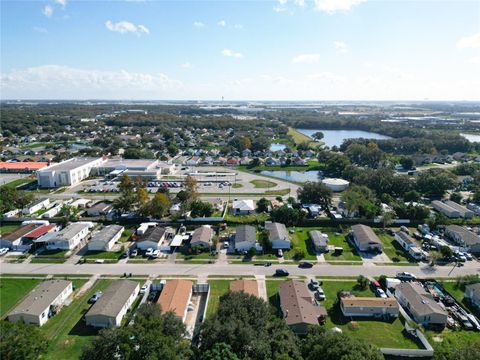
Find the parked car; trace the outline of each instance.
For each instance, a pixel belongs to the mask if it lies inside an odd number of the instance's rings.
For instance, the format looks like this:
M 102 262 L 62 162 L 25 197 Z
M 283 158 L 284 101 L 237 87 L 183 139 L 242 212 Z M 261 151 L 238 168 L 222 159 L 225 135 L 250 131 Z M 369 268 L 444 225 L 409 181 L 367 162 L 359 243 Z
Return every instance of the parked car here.
M 156 258 L 158 258 L 159 257 L 161 252 L 159 251 L 161 250 L 156 249 L 158 250 L 154 250 L 151 256 L 151 257 Z
M 1 248 L 0 251 L 0 256 L 2 256 L 6 254 L 9 250 L 9 248 Z
M 155 301 L 156 297 L 157 297 L 158 293 L 157 291 L 151 291 L 148 296 L 148 299 L 147 300 L 151 302 Z
M 146 285 L 145 283 L 141 288 L 139 293 L 141 294 L 145 294 L 146 290 L 147 292 L 148 287 L 147 283 Z
M 275 272 L 274 276 L 288 276 L 289 274 L 289 272 L 287 270 L 283 269 L 277 269 Z
M 229 242 L 227 241 L 225 241 L 223 245 L 225 249 L 228 249 L 229 247 Z
M 102 291 L 99 291 L 95 292 L 93 296 L 88 300 L 88 303 L 91 304 L 95 303 L 103 294 L 103 292 Z
M 320 287 L 318 287 L 314 294 L 315 299 L 319 301 L 324 301 L 326 298 L 325 294 L 322 288 Z
M 154 252 L 153 248 L 148 248 L 146 251 L 145 255 L 148 257 L 152 256 L 153 252 Z
M 277 256 L 279 257 L 283 257 L 283 253 L 282 249 L 278 249 Z
M 311 262 L 307 261 L 304 261 L 299 264 L 300 269 L 301 268 L 311 268 L 315 265 Z
M 416 279 L 416 276 L 411 273 L 407 272 L 401 272 L 396 274 L 396 278 L 397 278 L 404 281 L 411 281 Z
M 464 253 L 464 255 L 466 258 L 466 259 L 470 261 L 474 259 L 473 258 L 472 254 L 468 253 Z
M 121 258 L 124 259 L 122 258 L 127 258 L 129 255 L 128 251 L 124 251 L 126 252 L 122 253 Z
M 308 282 L 308 287 L 311 289 L 309 290 L 316 291 L 320 286 L 319 282 L 312 279 L 311 279 L 309 283 Z
M 376 296 L 382 298 L 387 298 L 387 296 L 385 292 L 380 288 L 376 288 L 378 289 L 375 291 Z
M 138 251 L 139 250 L 135 249 L 131 251 L 130 256 L 132 257 L 136 257 L 138 255 Z
M 380 283 L 376 280 L 372 280 L 371 279 L 370 284 L 371 289 L 375 291 L 376 289 L 381 288 L 381 287 Z

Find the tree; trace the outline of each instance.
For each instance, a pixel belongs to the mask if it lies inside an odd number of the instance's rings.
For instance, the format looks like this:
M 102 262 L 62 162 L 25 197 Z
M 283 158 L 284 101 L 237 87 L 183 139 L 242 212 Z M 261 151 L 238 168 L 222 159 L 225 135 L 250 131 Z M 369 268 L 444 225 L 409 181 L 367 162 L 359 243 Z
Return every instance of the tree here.
M 450 200 L 455 202 L 457 203 L 461 203 L 463 197 L 462 196 L 459 192 L 453 192 L 455 193 L 451 193 L 450 198 Z
M 220 342 L 228 345 L 233 353 L 240 359 L 262 360 L 267 359 L 278 360 L 287 355 L 291 359 L 299 359 L 300 355 L 297 346 L 297 340 L 284 321 L 274 316 L 273 311 L 269 304 L 261 299 L 242 292 L 229 292 L 220 297 L 220 302 L 217 312 L 205 320 L 201 327 L 199 335 L 199 354 L 203 354 L 213 350 Z
M 135 186 L 128 174 L 124 174 L 122 177 L 118 186 L 121 194 L 114 202 L 114 207 L 117 211 L 121 213 L 125 213 L 131 211 L 137 199 L 134 190 Z
M 333 192 L 327 186 L 320 182 L 306 182 L 303 187 L 299 188 L 297 192 L 298 198 L 302 203 L 311 203 L 318 204 L 328 211 L 331 204 Z
M 435 360 L 449 360 L 453 359 L 458 360 L 478 360 L 478 354 L 480 354 L 480 342 L 479 338 L 474 340 L 467 340 L 461 343 L 450 341 L 445 341 L 440 343 L 436 346 L 433 358 Z
M 365 342 L 353 338 L 345 334 L 340 334 L 326 331 L 324 327 L 316 326 L 310 327 L 306 338 L 302 340 L 302 344 L 301 349 L 304 360 L 316 360 L 320 359 L 325 360 L 383 360 L 384 356 L 377 348 Z
M 261 245 L 264 253 L 265 252 L 269 252 L 272 248 L 272 244 L 269 238 L 269 231 L 265 229 L 264 229 L 260 231 L 259 236 L 259 242 Z
M 191 204 L 191 217 L 208 217 L 212 215 L 214 210 L 212 204 L 208 202 L 204 202 L 200 200 L 194 200 Z
M 418 192 L 414 190 L 410 190 L 404 194 L 403 199 L 406 202 L 417 202 L 419 201 L 421 196 Z
M 357 216 L 356 215 L 368 218 L 372 218 L 380 213 L 380 207 L 376 203 L 377 201 L 374 192 L 366 186 L 353 185 L 342 193 L 341 198 L 345 205 L 345 209 L 348 211 L 349 215 Z
M 167 194 L 159 192 L 157 192 L 152 200 L 147 204 L 148 214 L 154 218 L 161 219 L 167 212 L 170 208 L 171 206 L 171 202 Z
M 304 258 L 306 254 L 304 249 L 299 247 L 295 247 L 293 250 L 293 258 L 296 260 L 300 260 Z
M 17 360 L 33 360 L 38 359 L 40 355 L 46 351 L 48 344 L 47 340 L 44 335 L 37 326 L 27 325 L 20 321 L 14 322 L 0 321 L 0 359 Z
M 446 190 L 452 189 L 457 183 L 455 175 L 447 171 L 439 169 L 431 169 L 420 173 L 417 179 L 417 187 L 420 192 L 427 195 L 441 197 L 445 194 Z
M 217 343 L 213 345 L 213 347 L 202 354 L 200 354 L 200 358 L 203 360 L 239 360 L 239 358 L 232 352 L 231 347 L 227 344 L 226 344 L 222 342 L 221 343 Z
M 16 209 L 22 209 L 34 200 L 34 194 L 30 192 L 19 190 L 13 187 L 6 185 L 0 187 L 0 214 Z
M 445 245 L 440 247 L 440 252 L 444 259 L 445 258 L 450 258 L 453 254 L 453 253 L 452 249 L 448 246 Z
M 70 222 L 76 221 L 78 218 L 80 213 L 80 209 L 79 208 L 68 205 L 63 205 L 58 214 L 59 217 L 61 217 L 60 223 L 61 221 L 62 226 L 64 226 Z
M 439 259 L 442 257 L 440 252 L 436 251 L 430 251 L 429 255 L 430 259 L 430 266 L 433 267 L 437 264 Z
M 101 330 L 98 336 L 85 347 L 81 357 L 82 360 L 109 360 L 113 358 L 135 360 L 152 359 L 171 359 L 186 360 L 190 358 L 191 353 L 188 340 L 184 337 L 186 334 L 186 329 L 183 323 L 174 313 L 170 312 L 162 314 L 160 308 L 157 304 L 143 304 L 137 310 L 134 324 L 130 326 L 115 328 Z
M 324 137 L 324 133 L 320 131 L 316 132 L 311 136 L 316 140 L 319 141 L 323 139 Z
M 412 158 L 410 157 L 402 157 L 400 160 L 400 164 L 401 164 L 404 170 L 411 170 L 413 167 L 414 163 Z
M 286 205 L 276 208 L 271 211 L 270 216 L 272 220 L 278 222 L 283 223 L 287 226 L 297 225 L 305 218 L 305 214 L 302 210 L 292 208 Z
M 367 289 L 369 283 L 369 279 L 362 275 L 359 275 L 357 278 L 357 284 L 360 289 L 363 290 Z
M 271 206 L 271 201 L 265 198 L 262 198 L 257 201 L 257 208 L 256 210 L 258 213 L 267 212 L 269 211 L 269 207 Z

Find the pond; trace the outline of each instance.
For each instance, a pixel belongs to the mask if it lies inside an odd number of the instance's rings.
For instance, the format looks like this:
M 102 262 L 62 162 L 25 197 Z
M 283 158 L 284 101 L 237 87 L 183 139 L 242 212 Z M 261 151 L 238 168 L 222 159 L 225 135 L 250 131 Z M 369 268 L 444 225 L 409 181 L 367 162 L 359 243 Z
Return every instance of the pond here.
M 274 151 L 272 152 L 283 150 L 286 148 L 286 145 L 279 143 L 272 143 L 270 146 L 270 151 Z
M 280 170 L 268 171 L 264 170 L 259 173 L 265 175 L 270 176 L 285 180 L 297 182 L 317 181 L 321 180 L 323 175 L 322 171 L 317 170 L 303 171 L 286 171 Z
M 473 142 L 480 142 L 480 135 L 478 134 L 467 134 L 461 133 L 460 135 L 468 140 L 468 141 Z
M 390 139 L 391 137 L 376 133 L 359 130 L 333 130 L 311 129 L 295 129 L 301 133 L 311 137 L 315 133 L 320 131 L 324 134 L 324 138 L 322 140 L 325 144 L 325 145 L 330 147 L 335 146 L 339 147 L 346 139 L 358 138 L 375 139 L 379 140 L 384 139 Z

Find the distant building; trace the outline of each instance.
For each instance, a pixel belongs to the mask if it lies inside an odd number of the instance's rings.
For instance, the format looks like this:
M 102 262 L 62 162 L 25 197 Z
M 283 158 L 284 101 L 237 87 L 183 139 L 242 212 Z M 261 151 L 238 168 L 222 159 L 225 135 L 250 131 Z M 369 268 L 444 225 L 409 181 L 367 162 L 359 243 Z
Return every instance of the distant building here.
M 86 210 L 87 215 L 93 217 L 95 217 L 105 215 L 109 213 L 113 208 L 113 204 L 110 202 L 104 201 L 100 201 L 91 207 Z
M 258 284 L 256 280 L 248 280 L 243 279 L 239 280 L 231 281 L 230 284 L 229 288 L 231 292 L 239 292 L 243 291 L 247 294 L 252 295 L 256 297 L 259 297 L 258 288 Z
M 382 242 L 374 232 L 371 227 L 362 224 L 358 224 L 351 227 L 350 236 L 355 245 L 359 251 L 363 251 L 367 252 L 371 251 L 382 252 L 383 248 Z
M 186 318 L 188 310 L 188 305 L 190 302 L 192 295 L 192 290 L 193 282 L 188 280 L 177 279 L 167 281 L 161 292 L 158 302 L 161 308 L 162 312 L 167 312 L 172 311 L 184 322 Z
M 35 324 L 41 326 L 46 323 L 53 313 L 57 312 L 59 308 L 71 294 L 73 290 L 71 281 L 61 280 L 48 280 L 42 282 L 33 289 L 8 315 L 8 320 L 13 322 L 16 321 L 22 321 L 28 324 Z
M 37 178 L 38 186 L 42 188 L 54 188 L 64 186 L 71 186 L 79 184 L 83 180 L 89 177 L 93 168 L 96 167 L 103 162 L 103 158 L 74 158 L 52 165 L 37 171 Z
M 283 316 L 283 317 L 287 324 L 295 334 L 306 334 L 309 326 L 322 324 L 327 316 L 327 310 L 322 306 L 318 306 L 314 305 L 311 295 L 304 282 L 302 282 L 295 280 L 288 280 L 280 284 L 279 292 L 280 306 Z
M 50 162 L 30 162 L 26 161 L 22 162 L 6 162 L 0 161 L 0 173 L 33 173 L 50 165 Z
M 277 249 L 290 249 L 291 245 L 291 240 L 287 229 L 285 225 L 281 223 L 266 221 L 265 224 L 265 228 L 269 233 L 269 239 L 272 245 L 272 249 L 276 250 Z
M 141 238 L 138 239 L 136 243 L 136 247 L 141 250 L 146 250 L 150 248 L 156 250 L 160 250 L 162 244 L 165 238 L 166 233 L 166 229 L 163 227 L 155 227 L 153 228 L 148 228 L 148 229 Z
M 25 250 L 29 249 L 31 244 L 31 239 L 27 238 L 28 234 L 34 231 L 39 225 L 31 223 L 21 227 L 13 232 L 3 235 L 2 233 L 0 236 L 0 246 L 15 250 Z
M 468 219 L 474 217 L 474 211 L 470 210 L 465 207 L 458 204 L 450 200 L 442 202 L 443 201 L 434 200 L 431 204 L 434 209 L 442 213 L 450 218 L 459 218 L 459 217 Z
M 50 205 L 50 200 L 47 198 L 42 198 L 44 199 L 39 199 L 30 204 L 23 209 L 22 212 L 25 215 L 30 215 L 40 210 L 48 208 Z
M 103 228 L 99 231 L 94 234 L 89 242 L 87 246 L 89 251 L 109 251 L 113 248 L 115 244 L 121 237 L 125 227 L 118 225 L 110 225 Z
M 121 325 L 121 321 L 126 314 L 128 310 L 132 305 L 139 292 L 139 283 L 127 280 L 116 280 L 105 290 L 103 294 L 88 311 L 85 316 L 86 324 L 89 326 L 105 328 L 117 327 Z
M 233 202 L 232 207 L 234 216 L 235 215 L 247 215 L 253 213 L 255 210 L 255 206 L 253 200 L 238 200 Z
M 457 245 L 463 247 L 467 251 L 474 253 L 480 253 L 480 236 L 472 232 L 461 226 L 457 225 L 448 225 L 445 230 L 445 234 L 447 238 L 448 238 L 452 241 Z
M 404 282 L 396 286 L 395 291 L 395 296 L 399 302 L 417 323 L 427 328 L 443 328 L 446 326 L 448 314 L 442 306 L 434 300 L 433 296 L 427 292 L 425 290 L 421 284 L 417 282 Z

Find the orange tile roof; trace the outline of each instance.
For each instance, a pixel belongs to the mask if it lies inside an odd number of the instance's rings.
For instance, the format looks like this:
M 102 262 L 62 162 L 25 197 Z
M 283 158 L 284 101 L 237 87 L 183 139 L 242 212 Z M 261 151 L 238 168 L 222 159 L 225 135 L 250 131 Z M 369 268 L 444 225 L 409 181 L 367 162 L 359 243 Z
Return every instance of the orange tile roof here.
M 172 311 L 182 319 L 184 315 L 189 302 L 193 284 L 192 281 L 186 280 L 177 279 L 175 280 L 171 280 L 166 283 L 163 289 L 157 302 L 160 305 L 162 312 Z
M 0 169 L 15 170 L 24 170 L 22 169 L 38 170 L 45 167 L 49 165 L 49 163 L 47 162 L 0 162 Z
M 245 280 L 241 279 L 243 280 L 238 280 L 230 282 L 230 291 L 234 292 L 238 292 L 243 291 L 248 294 L 258 297 L 259 296 L 258 292 L 258 288 L 257 281 L 253 280 Z

